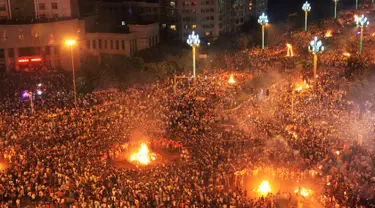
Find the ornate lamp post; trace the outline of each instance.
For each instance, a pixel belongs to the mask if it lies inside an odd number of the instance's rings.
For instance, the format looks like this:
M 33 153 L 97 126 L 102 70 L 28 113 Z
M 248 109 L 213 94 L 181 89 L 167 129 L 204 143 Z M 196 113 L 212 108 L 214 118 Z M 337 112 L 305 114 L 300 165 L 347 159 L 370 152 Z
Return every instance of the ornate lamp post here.
M 199 35 L 197 33 L 196 35 L 194 31 L 193 31 L 191 35 L 188 36 L 187 43 L 189 45 L 192 47 L 193 63 L 193 77 L 195 80 L 196 74 L 196 66 L 195 61 L 196 47 L 199 47 L 200 43 Z
M 305 14 L 305 33 L 307 30 L 307 26 L 308 12 L 310 12 L 311 8 L 310 4 L 306 1 L 303 5 L 302 9 L 304 10 Z
M 314 58 L 314 66 L 313 70 L 314 74 L 314 90 L 316 91 L 317 84 L 316 78 L 317 80 L 317 64 L 318 54 L 322 53 L 324 50 L 324 46 L 322 44 L 321 40 L 317 40 L 319 39 L 316 37 L 311 41 L 309 46 L 308 48 L 309 52 L 311 52 L 313 54 Z
M 333 0 L 334 4 L 334 19 L 337 19 L 337 4 L 339 0 Z
M 362 47 L 363 35 L 364 27 L 367 27 L 369 25 L 369 21 L 368 21 L 367 17 L 366 17 L 362 14 L 361 16 L 355 19 L 357 26 L 358 27 L 360 27 L 360 54 L 362 54 Z
M 264 35 L 265 25 L 268 24 L 268 18 L 263 12 L 261 16 L 259 16 L 258 22 L 262 27 L 262 49 L 264 49 Z

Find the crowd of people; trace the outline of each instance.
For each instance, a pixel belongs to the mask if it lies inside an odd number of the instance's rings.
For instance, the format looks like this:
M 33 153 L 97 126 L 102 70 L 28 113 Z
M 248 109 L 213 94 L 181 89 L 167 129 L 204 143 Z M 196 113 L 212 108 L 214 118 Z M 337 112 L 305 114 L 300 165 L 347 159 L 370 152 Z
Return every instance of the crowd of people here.
M 253 70 L 234 74 L 235 83 L 228 83 L 229 73 L 218 73 L 199 76 L 193 82 L 186 79 L 151 84 L 123 91 L 109 90 L 79 95 L 77 108 L 74 107 L 73 96 L 68 77 L 59 72 L 51 72 L 47 75 L 40 72 L 9 73 L 2 77 L 0 115 L 0 207 L 227 207 L 274 207 L 278 206 L 297 207 L 301 203 L 315 207 L 375 207 L 374 131 L 373 106 L 374 94 L 369 95 L 364 106 L 347 99 L 346 91 L 351 82 L 339 75 L 345 70 L 345 61 L 340 50 L 331 52 L 321 59 L 317 89 L 313 91 L 311 81 L 307 81 L 303 89 L 295 93 L 296 83 L 302 83 L 305 78 L 312 77 L 309 65 L 305 65 L 297 77 L 283 74 L 283 78 L 269 87 L 271 93 L 263 94 L 263 89 L 255 89 L 245 102 L 237 99 L 244 91 L 247 80 L 265 73 L 280 72 L 280 67 L 287 67 L 285 56 L 285 43 L 268 48 L 266 53 L 258 49 L 247 50 L 238 54 L 228 54 L 227 58 L 237 60 L 230 68 L 244 67 L 244 57 L 248 57 L 245 66 Z M 127 148 L 122 148 L 136 132 L 146 136 L 154 144 L 161 144 L 175 148 L 182 148 L 183 159 L 171 163 L 151 165 L 144 168 L 122 168 L 114 165 L 113 160 Z M 277 181 L 286 181 L 289 185 L 260 196 L 254 185 L 248 185 L 249 181 L 259 185 L 255 178 L 265 176 Z M 29 97 L 21 96 L 24 90 L 34 91 L 38 86 L 43 88 L 43 94 L 34 94 L 34 111 L 30 109 Z M 305 181 L 314 195 L 301 197 L 293 191 Z M 296 39 L 293 44 L 308 43 L 311 34 L 297 33 L 293 35 Z M 296 61 L 305 58 L 301 55 L 292 59 Z M 311 35 L 320 30 L 312 27 Z M 280 65 L 274 63 L 282 60 Z

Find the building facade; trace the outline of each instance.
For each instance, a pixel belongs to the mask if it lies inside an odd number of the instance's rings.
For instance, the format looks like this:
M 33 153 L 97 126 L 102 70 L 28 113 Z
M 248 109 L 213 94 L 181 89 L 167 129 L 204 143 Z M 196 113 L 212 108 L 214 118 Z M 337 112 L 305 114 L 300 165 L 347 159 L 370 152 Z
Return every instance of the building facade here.
M 100 54 L 118 54 L 126 56 L 132 56 L 139 51 L 148 48 L 153 47 L 159 43 L 159 23 L 145 24 L 121 24 L 121 22 L 113 22 L 109 21 L 99 27 L 98 22 L 89 18 L 79 18 L 78 1 L 74 0 L 0 0 L 0 18 L 4 21 L 0 21 L 0 68 L 7 70 L 16 69 L 16 70 L 33 69 L 40 67 L 44 67 L 61 68 L 67 70 L 72 70 L 72 60 L 76 69 L 79 69 L 87 56 L 95 56 L 100 58 Z M 76 44 L 71 46 L 65 45 L 66 40 L 76 40 Z
M 123 12 L 127 16 L 123 18 L 127 20 L 134 18 L 146 20 L 156 20 L 161 23 L 161 31 L 166 30 L 175 35 L 182 40 L 185 40 L 190 33 L 194 31 L 200 35 L 203 39 L 208 41 L 214 39 L 215 39 L 224 33 L 235 33 L 241 30 L 241 27 L 249 20 L 252 15 L 255 16 L 267 9 L 267 0 L 178 0 L 166 1 L 162 0 L 155 2 L 144 1 L 124 0 L 123 7 Z M 110 7 L 107 2 L 107 9 Z M 116 8 L 120 8 L 117 4 Z

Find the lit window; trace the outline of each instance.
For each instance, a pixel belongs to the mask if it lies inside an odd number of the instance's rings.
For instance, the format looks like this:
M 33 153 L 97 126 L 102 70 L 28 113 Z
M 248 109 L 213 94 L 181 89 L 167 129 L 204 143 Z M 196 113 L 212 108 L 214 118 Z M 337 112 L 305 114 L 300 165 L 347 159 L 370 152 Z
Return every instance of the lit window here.
M 166 28 L 166 24 L 162 24 L 162 28 L 165 29 Z
M 195 23 L 193 26 L 192 24 L 192 29 L 195 29 L 196 27 Z
M 51 8 L 56 10 L 57 8 L 58 10 L 58 4 L 56 3 L 51 3 Z
M 39 10 L 45 10 L 46 8 L 46 7 L 45 3 L 39 3 Z
M 176 32 L 176 25 L 171 25 L 170 28 L 171 30 L 175 30 Z

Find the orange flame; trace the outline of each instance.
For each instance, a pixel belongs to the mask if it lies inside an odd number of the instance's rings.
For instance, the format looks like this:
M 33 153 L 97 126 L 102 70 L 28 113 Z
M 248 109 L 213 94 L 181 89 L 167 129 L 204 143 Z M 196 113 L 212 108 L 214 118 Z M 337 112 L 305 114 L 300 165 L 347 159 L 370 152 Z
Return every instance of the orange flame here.
M 304 197 L 308 197 L 312 192 L 312 190 L 310 189 L 306 189 L 308 188 L 300 187 L 302 188 L 298 188 L 293 192 L 297 193 L 301 194 L 300 195 Z
M 236 82 L 233 77 L 233 74 L 231 74 L 229 79 L 228 82 L 230 84 L 234 84 Z
M 262 195 L 266 195 L 271 192 L 271 188 L 269 182 L 267 181 L 262 181 L 262 182 L 259 186 L 257 190 L 256 189 L 257 193 L 258 193 Z
M 156 155 L 149 150 L 148 146 L 144 143 L 142 143 L 140 148 L 139 148 L 138 152 L 135 153 L 130 156 L 130 161 L 133 162 L 135 161 L 141 165 L 148 165 L 150 162 L 155 160 L 156 159 Z
M 342 56 L 349 57 L 352 55 L 350 53 L 346 52 L 342 54 L 344 55 Z
M 332 32 L 333 31 L 329 30 L 325 33 L 325 37 L 328 38 L 333 36 L 332 33 Z
M 288 43 L 286 44 L 287 48 L 287 57 L 293 57 L 294 56 L 293 49 L 291 44 Z

